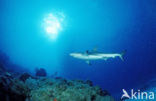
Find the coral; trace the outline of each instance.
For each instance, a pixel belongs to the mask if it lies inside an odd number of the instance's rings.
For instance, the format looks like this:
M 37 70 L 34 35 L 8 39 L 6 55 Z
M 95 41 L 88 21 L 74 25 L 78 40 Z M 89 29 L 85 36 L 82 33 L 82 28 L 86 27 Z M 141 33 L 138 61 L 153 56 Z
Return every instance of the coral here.
M 31 77 L 32 76 L 27 73 L 25 73 L 21 75 L 19 79 L 20 79 L 20 80 L 25 82 L 27 79 Z
M 36 69 L 36 76 L 44 77 L 47 76 L 46 70 L 43 68 L 39 68 L 41 69 Z
M 19 101 L 114 101 L 114 100 L 109 94 L 107 91 L 103 91 L 100 87 L 96 86 L 93 86 L 92 82 L 88 80 L 89 81 L 75 80 L 67 80 L 63 78 L 58 77 L 56 78 L 41 77 L 35 78 L 28 74 L 23 74 L 18 78 L 11 78 L 11 77 L 10 73 L 8 76 L 8 74 L 1 77 L 0 78 L 0 87 L 1 91 L 0 92 L 0 96 L 2 96 L 2 94 L 7 95 L 4 100 L 5 101 L 7 101 L 6 99 L 10 99 L 8 101 L 14 101 L 12 100 Z
M 15 79 L 11 82 L 10 86 L 12 87 L 10 87 L 11 91 L 19 95 L 22 95 L 27 96 L 29 92 L 29 86 L 24 83 L 24 82 L 17 79 Z
M 114 101 L 114 99 L 110 96 L 109 96 L 107 92 L 101 94 L 102 91 L 100 87 L 97 86 L 93 87 L 88 84 L 83 82 L 84 81 L 78 80 L 74 80 L 56 79 L 49 79 L 43 78 L 39 80 L 40 84 L 40 87 L 41 88 L 32 90 L 30 94 L 30 98 L 28 98 L 32 101 L 54 101 L 52 100 L 57 99 L 57 101 Z M 102 94 L 104 95 L 106 96 L 102 96 Z M 70 84 L 72 85 L 69 85 Z
M 30 93 L 30 98 L 28 98 L 32 101 L 53 101 L 53 89 L 50 87 L 41 87 L 43 88 L 32 90 Z

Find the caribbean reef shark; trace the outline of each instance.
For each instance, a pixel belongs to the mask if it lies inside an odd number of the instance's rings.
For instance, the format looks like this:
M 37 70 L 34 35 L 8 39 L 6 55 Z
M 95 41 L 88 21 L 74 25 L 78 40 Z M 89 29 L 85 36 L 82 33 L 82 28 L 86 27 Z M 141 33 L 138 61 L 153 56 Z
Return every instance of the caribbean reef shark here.
M 82 53 L 70 53 L 70 57 L 71 56 L 75 58 L 85 60 L 87 64 L 91 65 L 90 61 L 93 60 L 107 60 L 111 58 L 115 58 L 118 57 L 123 61 L 124 61 L 123 56 L 124 55 L 126 51 L 124 51 L 121 53 L 105 53 L 97 52 L 96 50 L 92 51 L 88 51 L 88 49 L 86 52 Z

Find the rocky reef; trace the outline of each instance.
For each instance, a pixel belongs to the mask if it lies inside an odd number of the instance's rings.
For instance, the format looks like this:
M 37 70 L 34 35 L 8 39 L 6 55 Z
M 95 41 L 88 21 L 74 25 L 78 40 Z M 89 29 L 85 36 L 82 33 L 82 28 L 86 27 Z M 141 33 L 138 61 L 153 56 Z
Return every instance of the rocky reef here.
M 15 77 L 10 73 L 6 72 L 0 75 L 0 97 L 1 101 L 114 101 L 114 100 L 107 91 L 103 91 L 100 87 L 96 86 L 93 86 L 91 81 L 87 80 L 88 81 L 76 80 L 67 80 L 63 78 L 59 77 L 54 78 L 42 77 L 34 77 L 30 75 L 27 73 L 25 73 Z

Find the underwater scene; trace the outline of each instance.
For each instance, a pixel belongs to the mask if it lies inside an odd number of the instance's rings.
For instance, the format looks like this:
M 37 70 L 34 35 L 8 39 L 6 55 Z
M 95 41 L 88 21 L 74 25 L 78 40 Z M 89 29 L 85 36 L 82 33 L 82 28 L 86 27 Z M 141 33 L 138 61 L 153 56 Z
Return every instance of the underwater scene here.
M 0 101 L 156 101 L 156 0 L 1 0 L 0 3 Z

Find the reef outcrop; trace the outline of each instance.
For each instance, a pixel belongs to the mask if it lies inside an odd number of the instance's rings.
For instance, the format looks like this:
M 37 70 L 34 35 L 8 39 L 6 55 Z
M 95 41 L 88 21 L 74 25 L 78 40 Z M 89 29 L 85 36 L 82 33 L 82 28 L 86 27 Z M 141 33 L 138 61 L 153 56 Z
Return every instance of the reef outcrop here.
M 114 101 L 114 100 L 107 91 L 103 91 L 100 87 L 96 86 L 93 86 L 92 82 L 88 80 L 89 81 L 75 80 L 67 80 L 63 78 L 59 77 L 55 78 L 41 77 L 34 77 L 30 75 L 27 73 L 25 73 L 17 77 L 13 77 L 10 73 L 7 72 L 0 75 L 0 97 L 1 101 Z

